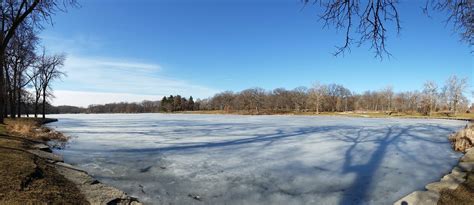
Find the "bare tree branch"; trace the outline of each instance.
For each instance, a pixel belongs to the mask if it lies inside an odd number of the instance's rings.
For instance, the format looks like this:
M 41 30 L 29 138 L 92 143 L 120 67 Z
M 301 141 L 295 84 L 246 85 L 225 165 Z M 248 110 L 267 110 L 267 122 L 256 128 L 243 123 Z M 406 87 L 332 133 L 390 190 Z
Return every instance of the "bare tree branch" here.
M 397 8 L 398 0 L 373 0 L 362 3 L 358 0 L 303 0 L 305 4 L 306 4 L 312 1 L 315 5 L 318 1 L 319 4 L 324 10 L 320 16 L 320 20 L 324 21 L 324 27 L 333 26 L 338 30 L 344 30 L 345 35 L 344 42 L 341 46 L 337 46 L 334 55 L 337 56 L 346 52 L 350 52 L 350 48 L 355 42 L 358 47 L 359 46 L 370 41 L 370 47 L 374 52 L 376 57 L 380 58 L 391 55 L 386 48 L 386 42 L 388 35 L 388 26 L 394 26 L 397 34 L 400 32 L 401 27 Z M 354 34 L 358 35 L 357 40 L 354 40 Z
M 390 57 L 391 55 L 387 48 L 388 32 L 392 30 L 399 35 L 401 29 L 400 18 L 398 10 L 398 0 L 369 0 L 365 1 L 357 0 L 302 0 L 305 5 L 312 2 L 314 5 L 318 5 L 324 9 L 319 19 L 324 22 L 324 27 L 332 26 L 338 30 L 343 30 L 345 35 L 343 44 L 336 47 L 335 56 L 349 52 L 351 47 L 354 43 L 359 47 L 364 44 L 369 44 L 371 50 L 375 53 L 375 57 L 382 59 L 385 56 Z M 453 31 L 458 32 L 462 41 L 468 43 L 472 48 L 473 42 L 474 18 L 473 9 L 474 11 L 473 0 L 427 0 L 422 12 L 428 15 L 428 10 L 433 10 L 447 13 L 446 23 L 453 23 Z
M 461 41 L 466 43 L 471 46 L 471 50 L 474 43 L 474 12 L 474 0 L 427 0 L 427 1 L 423 10 L 426 14 L 430 9 L 441 12 L 447 12 L 446 25 L 452 24 L 453 28 L 453 31 L 459 33 Z M 473 50 L 470 51 L 473 52 Z

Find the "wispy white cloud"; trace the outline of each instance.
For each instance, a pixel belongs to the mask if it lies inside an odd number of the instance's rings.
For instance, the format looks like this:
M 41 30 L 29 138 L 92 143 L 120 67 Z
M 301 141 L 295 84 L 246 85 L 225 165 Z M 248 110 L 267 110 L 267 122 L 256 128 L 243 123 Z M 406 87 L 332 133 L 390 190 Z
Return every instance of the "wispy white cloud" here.
M 81 34 L 78 35 L 65 37 L 58 33 L 46 32 L 45 33 L 41 33 L 40 38 L 43 44 L 49 51 L 55 52 L 78 53 L 86 53 L 92 50 L 95 51 L 105 47 L 103 39 L 100 39 L 96 36 L 87 35 Z
M 118 62 L 104 61 L 100 62 L 99 60 L 98 64 L 105 66 L 120 68 L 130 68 L 135 69 L 148 70 L 157 71 L 161 69 L 161 66 L 154 64 L 149 64 L 132 62 Z
M 85 57 L 80 57 L 73 55 L 67 57 L 66 64 L 66 68 L 73 69 L 81 68 L 84 69 L 102 69 L 100 70 L 95 70 L 95 72 L 105 71 L 110 72 L 116 71 L 117 72 L 132 72 L 138 74 L 147 74 L 147 75 L 151 74 L 156 73 L 162 69 L 160 65 L 152 63 L 148 63 L 140 62 L 136 60 L 117 59 L 109 58 Z
M 98 104 L 114 102 L 130 101 L 155 100 L 159 99 L 163 96 L 173 94 L 179 94 L 185 96 L 192 96 L 196 98 L 204 98 L 215 94 L 218 90 L 204 86 L 198 85 L 185 80 L 167 77 L 162 74 L 163 69 L 159 64 L 122 59 L 87 57 L 70 55 L 65 62 L 64 70 L 68 76 L 55 84 L 56 91 L 55 94 L 56 98 L 52 101 L 56 105 L 70 104 L 68 105 L 86 106 L 90 104 Z
M 106 54 L 99 56 L 91 53 L 102 53 L 107 50 L 105 44 L 107 40 L 88 35 L 80 35 L 65 37 L 60 34 L 51 33 L 43 33 L 41 37 L 47 50 L 54 53 L 59 52 L 64 52 L 68 55 L 63 69 L 67 75 L 62 81 L 57 81 L 54 86 L 56 98 L 52 101 L 54 105 L 69 105 L 86 106 L 90 104 L 98 104 L 127 101 L 128 102 L 138 102 L 146 99 L 153 100 L 159 99 L 163 96 L 172 94 L 174 95 L 179 94 L 185 96 L 192 96 L 196 98 L 203 98 L 211 96 L 217 92 L 218 90 L 191 82 L 190 79 L 182 79 L 165 75 L 166 68 L 164 68 L 159 64 L 150 60 L 110 57 Z
M 55 94 L 55 98 L 53 104 L 56 105 L 70 105 L 82 107 L 86 107 L 93 104 L 104 104 L 114 102 L 140 102 L 144 100 L 158 100 L 162 97 L 153 95 L 142 95 L 126 93 L 119 93 L 97 92 L 76 91 L 64 90 L 56 90 L 54 94 Z

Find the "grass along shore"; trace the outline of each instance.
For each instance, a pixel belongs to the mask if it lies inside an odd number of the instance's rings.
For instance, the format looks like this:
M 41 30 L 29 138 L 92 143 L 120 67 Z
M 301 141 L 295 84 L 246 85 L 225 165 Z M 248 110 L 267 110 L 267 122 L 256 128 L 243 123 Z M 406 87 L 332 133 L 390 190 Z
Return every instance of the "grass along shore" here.
M 40 121 L 29 119 L 25 119 L 17 122 L 8 120 L 6 125 L 0 124 L 0 204 L 89 204 L 74 183 L 71 182 L 56 171 L 47 160 L 29 152 L 29 150 L 38 149 L 33 146 L 39 143 L 43 143 L 54 138 L 56 140 L 63 140 L 57 135 L 55 136 L 38 133 L 34 134 L 25 135 L 32 130 L 39 129 Z
M 43 119 L 21 118 L 23 119 L 6 120 L 6 125 L 0 125 L 0 204 L 106 204 L 129 205 L 142 205 L 137 199 L 129 196 L 124 192 L 113 187 L 101 183 L 95 179 L 86 172 L 69 164 L 64 163 L 61 156 L 51 153 L 50 147 L 62 147 L 70 139 L 61 133 L 41 125 L 47 122 L 53 122 L 58 120 L 52 119 Z

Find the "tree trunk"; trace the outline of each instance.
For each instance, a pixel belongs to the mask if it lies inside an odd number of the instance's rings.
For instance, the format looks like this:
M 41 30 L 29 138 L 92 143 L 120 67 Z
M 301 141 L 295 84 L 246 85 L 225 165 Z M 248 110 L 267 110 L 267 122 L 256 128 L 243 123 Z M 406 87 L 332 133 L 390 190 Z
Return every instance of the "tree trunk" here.
M 319 102 L 317 102 L 316 109 L 316 114 L 319 114 Z
M 429 116 L 431 117 L 432 116 L 433 104 L 431 97 L 430 98 L 429 112 Z
M 344 111 L 345 113 L 348 109 L 348 102 L 346 98 L 345 101 L 345 106 Z
M 18 87 L 16 91 L 17 91 L 16 96 L 17 94 L 17 117 L 20 118 L 21 118 L 21 104 L 22 106 L 21 99 L 21 90 L 20 86 L 21 82 L 21 73 L 18 77 Z
M 456 115 L 457 113 L 457 109 L 458 99 L 459 99 L 457 95 L 455 94 L 454 94 L 452 103 L 451 103 L 453 114 Z
M 17 83 L 18 68 L 17 65 L 15 65 L 12 76 L 13 80 L 13 82 L 10 82 L 10 116 L 11 118 L 15 118 L 16 116 L 16 95 L 18 81 Z
M 24 103 L 24 107 L 25 105 L 24 110 L 24 111 L 26 115 L 27 118 L 29 118 L 29 109 L 30 111 L 29 107 L 29 103 Z
M 42 118 L 45 119 L 45 115 L 46 99 L 46 88 L 43 88 L 43 97 L 42 112 Z
M 10 112 L 10 118 L 14 118 L 16 117 L 16 113 L 14 112 L 16 111 L 15 104 L 15 100 L 14 91 L 12 90 L 10 90 L 9 96 Z
M 39 99 L 37 98 L 35 98 L 35 104 L 34 108 L 35 106 L 34 117 L 37 118 L 38 116 L 38 107 Z
M 4 51 L 0 50 L 0 124 L 3 124 L 4 122 L 5 111 L 6 105 L 5 99 L 6 99 L 5 81 L 4 64 Z M 0 34 L 0 43 L 3 42 L 3 36 L 4 35 Z
M 22 106 L 21 97 L 21 90 L 19 87 L 17 90 L 17 117 L 20 118 L 21 118 L 21 104 Z
M 319 114 L 320 100 L 319 96 L 317 97 L 316 108 L 316 114 Z

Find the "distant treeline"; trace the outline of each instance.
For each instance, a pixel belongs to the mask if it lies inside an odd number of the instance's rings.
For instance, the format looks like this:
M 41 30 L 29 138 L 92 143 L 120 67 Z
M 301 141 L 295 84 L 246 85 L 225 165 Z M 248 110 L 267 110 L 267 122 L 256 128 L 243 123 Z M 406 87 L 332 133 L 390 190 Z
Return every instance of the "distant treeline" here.
M 269 91 L 259 88 L 252 88 L 237 92 L 225 91 L 206 99 L 199 99 L 195 101 L 192 97 L 184 98 L 179 95 L 163 97 L 160 101 L 145 101 L 138 103 L 114 103 L 102 105 L 91 105 L 87 108 L 80 108 L 68 106 L 57 107 L 57 113 L 143 113 L 189 111 L 196 111 L 203 110 L 208 111 L 217 110 L 225 112 L 237 112 L 251 114 L 265 114 L 299 112 L 316 112 L 373 111 L 415 113 L 429 115 L 434 112 L 444 112 L 448 114 L 454 114 L 458 112 L 465 112 L 469 110 L 469 102 L 465 94 L 468 88 L 467 80 L 452 75 L 440 89 L 434 82 L 427 81 L 421 90 L 401 92 L 395 93 L 391 86 L 375 91 L 368 91 L 358 94 L 340 84 L 331 84 L 327 85 L 316 83 L 311 88 L 301 87 L 290 90 L 279 88 Z
M 196 104 L 192 96 L 188 98 L 182 97 L 179 95 L 175 96 L 171 95 L 167 97 L 163 97 L 161 101 L 143 101 L 139 103 L 124 103 L 126 102 L 118 103 L 113 103 L 101 105 L 91 105 L 87 108 L 82 111 L 88 113 L 144 113 L 167 112 L 186 111 L 199 110 L 199 104 Z

